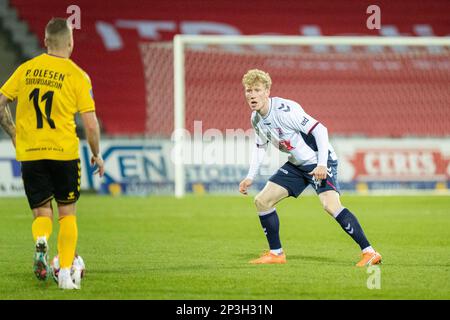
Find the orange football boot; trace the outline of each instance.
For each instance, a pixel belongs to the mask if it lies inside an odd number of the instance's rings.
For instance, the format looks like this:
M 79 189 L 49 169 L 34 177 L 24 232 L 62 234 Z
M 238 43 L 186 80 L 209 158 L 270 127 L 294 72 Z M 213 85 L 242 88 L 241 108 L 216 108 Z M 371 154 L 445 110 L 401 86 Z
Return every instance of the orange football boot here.
M 253 260 L 252 260 L 248 263 L 253 264 L 285 264 L 286 262 L 286 255 L 283 253 L 279 255 L 274 254 L 269 251 L 268 251 L 264 253 L 263 253 L 260 258 Z
M 361 255 L 361 259 L 356 265 L 357 267 L 361 267 L 373 265 L 380 264 L 382 263 L 382 259 L 381 255 L 377 252 L 366 252 Z

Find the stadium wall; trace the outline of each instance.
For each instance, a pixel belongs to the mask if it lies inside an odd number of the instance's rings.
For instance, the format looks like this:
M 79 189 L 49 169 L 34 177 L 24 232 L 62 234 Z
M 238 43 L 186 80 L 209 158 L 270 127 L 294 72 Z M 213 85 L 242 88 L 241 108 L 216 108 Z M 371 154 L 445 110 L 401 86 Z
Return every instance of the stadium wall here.
M 251 147 L 250 139 L 225 139 L 222 143 L 215 141 L 204 143 L 196 142 L 188 144 L 182 154 L 174 154 L 172 140 L 104 140 L 101 146 L 106 167 L 105 177 L 101 180 L 92 174 L 94 170 L 89 165 L 89 146 L 84 140 L 80 145 L 80 154 L 82 165 L 82 190 L 94 189 L 100 193 L 118 195 L 123 194 L 136 195 L 173 194 L 173 159 L 177 160 L 184 159 L 186 165 L 187 191 L 198 194 L 209 193 L 237 193 L 238 182 L 246 176 Z M 333 138 L 332 142 L 339 157 L 339 183 L 345 192 L 369 193 L 373 192 L 390 193 L 402 193 L 420 190 L 426 190 L 446 193 L 450 187 L 450 141 L 443 139 L 356 139 Z M 2 140 L 0 144 L 0 196 L 23 196 L 24 192 L 19 163 L 15 161 L 14 150 L 8 140 Z M 285 155 L 278 157 L 279 153 L 271 147 L 272 156 L 265 158 L 273 161 L 265 161 L 261 170 L 262 174 L 255 182 L 254 192 L 262 187 L 267 179 L 286 159 Z
M 146 100 L 146 72 L 164 74 L 160 66 L 154 71 L 145 67 L 140 50 L 140 42 L 153 43 L 171 41 L 176 34 L 264 35 L 269 34 L 315 36 L 367 35 L 384 37 L 409 36 L 448 36 L 450 32 L 448 15 L 450 4 L 448 0 L 423 1 L 419 0 L 402 1 L 380 0 L 376 2 L 382 12 L 382 29 L 368 29 L 366 23 L 368 16 L 366 12 L 370 2 L 357 0 L 336 1 L 314 0 L 295 1 L 289 0 L 279 2 L 271 0 L 241 1 L 216 0 L 212 1 L 196 0 L 147 1 L 135 0 L 122 1 L 112 0 L 107 2 L 86 0 L 77 0 L 81 13 L 81 30 L 75 30 L 75 49 L 71 58 L 91 76 L 97 107 L 97 114 L 102 121 L 105 131 L 109 134 L 144 134 L 149 128 L 146 121 L 153 109 L 148 107 Z M 43 48 L 44 30 L 46 24 L 51 17 L 68 16 L 67 8 L 75 3 L 70 0 L 10 0 L 11 4 L 17 11 L 19 17 L 28 23 L 31 31 L 38 37 Z M 328 98 L 336 101 L 335 97 L 327 94 Z M 260 46 L 263 51 L 268 46 Z M 409 97 L 402 94 L 403 100 Z M 303 96 L 301 103 L 306 103 Z M 322 46 L 321 50 L 328 49 Z

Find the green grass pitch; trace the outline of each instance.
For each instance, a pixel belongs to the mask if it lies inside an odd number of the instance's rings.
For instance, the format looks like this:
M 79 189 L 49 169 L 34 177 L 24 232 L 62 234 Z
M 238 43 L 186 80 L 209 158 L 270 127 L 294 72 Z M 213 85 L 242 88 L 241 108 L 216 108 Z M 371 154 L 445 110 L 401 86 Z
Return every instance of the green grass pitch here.
M 181 200 L 170 197 L 117 197 L 82 195 L 78 204 L 79 252 L 86 262 L 87 272 L 80 291 L 60 291 L 52 280 L 40 283 L 32 273 L 33 243 L 31 233 L 31 213 L 24 198 L 0 198 L 1 221 L 0 226 L 0 299 L 200 299 L 204 300 L 259 299 L 289 300 L 306 299 L 450 299 L 450 198 L 442 196 L 389 196 L 383 197 L 343 196 L 342 201 L 358 218 L 372 244 L 383 256 L 384 262 L 380 270 L 380 289 L 368 289 L 367 282 L 371 275 L 366 270 L 353 267 L 359 258 L 359 248 L 331 217 L 322 210 L 317 197 L 311 196 L 285 200 L 277 206 L 280 218 L 281 238 L 288 260 L 287 265 L 249 265 L 248 261 L 258 256 L 267 246 L 251 197 L 237 196 L 189 196 Z M 50 244 L 50 256 L 55 255 L 58 226 L 56 218 Z

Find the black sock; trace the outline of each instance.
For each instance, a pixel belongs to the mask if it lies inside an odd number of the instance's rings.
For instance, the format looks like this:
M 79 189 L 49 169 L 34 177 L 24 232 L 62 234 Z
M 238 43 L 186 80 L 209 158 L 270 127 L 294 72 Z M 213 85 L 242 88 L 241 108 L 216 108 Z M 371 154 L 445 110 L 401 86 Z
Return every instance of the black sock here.
M 269 243 L 269 246 L 271 250 L 279 249 L 281 248 L 281 244 L 279 234 L 279 219 L 276 210 L 274 210 L 274 211 L 268 214 L 262 215 L 259 216 L 260 221 Z
M 359 245 L 362 250 L 370 246 L 370 244 L 365 235 L 356 217 L 346 208 L 345 208 L 337 215 L 336 220 L 341 226 L 353 239 Z

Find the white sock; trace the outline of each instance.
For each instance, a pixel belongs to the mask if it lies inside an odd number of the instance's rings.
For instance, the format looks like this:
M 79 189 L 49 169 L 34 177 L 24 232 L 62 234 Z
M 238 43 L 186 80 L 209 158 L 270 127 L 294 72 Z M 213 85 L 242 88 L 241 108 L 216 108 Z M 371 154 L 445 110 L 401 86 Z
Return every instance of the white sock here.
M 365 248 L 362 250 L 362 253 L 366 253 L 368 252 L 373 253 L 376 251 L 370 246 Z
M 341 208 L 337 210 L 337 211 L 333 213 L 333 216 L 336 220 L 337 217 L 342 211 L 343 210 L 346 208 L 342 207 Z
M 281 247 L 280 249 L 276 249 L 272 250 L 272 248 L 270 251 L 271 253 L 277 255 L 281 255 L 283 253 L 283 249 Z
M 273 208 L 267 211 L 258 211 L 258 215 L 261 216 L 267 215 L 275 211 L 277 209 Z

